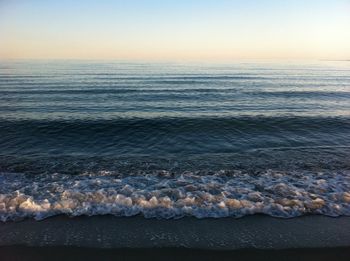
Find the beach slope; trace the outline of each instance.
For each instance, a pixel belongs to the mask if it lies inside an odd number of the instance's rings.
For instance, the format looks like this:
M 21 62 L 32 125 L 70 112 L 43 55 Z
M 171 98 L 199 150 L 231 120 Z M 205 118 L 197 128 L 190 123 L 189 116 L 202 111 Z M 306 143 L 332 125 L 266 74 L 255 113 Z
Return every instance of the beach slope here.
M 147 257 L 157 260 L 223 260 L 349 260 L 350 254 L 350 217 L 340 217 L 334 218 L 322 216 L 307 216 L 290 219 L 281 219 L 260 215 L 250 216 L 238 219 L 229 218 L 211 219 L 197 219 L 189 217 L 175 220 L 168 220 L 146 219 L 140 216 L 124 218 L 120 218 L 107 215 L 101 216 L 70 218 L 66 216 L 58 216 L 46 219 L 42 221 L 26 220 L 19 222 L 8 222 L 0 224 L 0 252 L 1 260 L 76 260 L 80 258 L 87 260 L 139 260 Z

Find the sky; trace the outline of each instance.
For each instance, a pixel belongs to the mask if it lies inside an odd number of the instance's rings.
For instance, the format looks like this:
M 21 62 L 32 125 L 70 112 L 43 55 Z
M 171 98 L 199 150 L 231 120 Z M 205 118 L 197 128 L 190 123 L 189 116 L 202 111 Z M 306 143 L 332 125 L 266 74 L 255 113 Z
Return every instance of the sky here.
M 141 0 L 59 0 L 0 0 L 0 59 L 94 59 L 147 60 L 223 60 L 246 59 L 313 59 L 350 60 L 350 0 Z

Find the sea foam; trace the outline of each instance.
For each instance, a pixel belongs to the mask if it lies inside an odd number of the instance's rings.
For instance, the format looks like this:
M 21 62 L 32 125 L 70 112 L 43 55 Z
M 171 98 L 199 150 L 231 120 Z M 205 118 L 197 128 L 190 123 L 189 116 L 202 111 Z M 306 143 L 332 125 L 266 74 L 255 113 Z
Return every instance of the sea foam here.
M 5 221 L 32 218 L 40 220 L 53 215 L 65 214 L 70 216 L 89 215 L 102 215 L 109 214 L 117 216 L 131 216 L 140 214 L 147 218 L 180 218 L 186 216 L 192 216 L 198 218 L 240 217 L 260 213 L 276 217 L 287 218 L 308 214 L 319 214 L 331 216 L 350 215 L 350 171 L 326 172 L 283 172 L 268 170 L 257 174 L 251 174 L 238 171 L 219 171 L 210 175 L 203 175 L 193 172 L 185 172 L 181 174 L 175 174 L 168 172 L 146 173 L 142 175 L 122 177 L 107 171 L 92 174 L 86 173 L 77 176 L 58 174 L 32 175 L 8 173 L 0 173 L 0 220 Z

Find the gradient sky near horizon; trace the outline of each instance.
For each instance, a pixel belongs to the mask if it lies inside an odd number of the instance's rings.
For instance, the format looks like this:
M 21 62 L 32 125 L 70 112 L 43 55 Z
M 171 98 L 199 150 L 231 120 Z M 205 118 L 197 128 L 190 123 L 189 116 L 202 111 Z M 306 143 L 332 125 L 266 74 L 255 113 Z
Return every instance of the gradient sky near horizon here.
M 97 1 L 83 0 L 64 0 L 56 1 L 34 0 L 0 0 L 0 59 L 110 59 L 193 60 L 202 59 L 206 60 L 255 59 L 350 59 L 350 0 L 209 0 L 101 0 Z

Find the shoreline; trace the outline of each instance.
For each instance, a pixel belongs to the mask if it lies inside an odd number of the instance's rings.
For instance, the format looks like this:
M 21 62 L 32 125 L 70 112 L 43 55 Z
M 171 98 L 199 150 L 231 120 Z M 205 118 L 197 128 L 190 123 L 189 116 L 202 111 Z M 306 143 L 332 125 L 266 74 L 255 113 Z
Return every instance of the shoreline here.
M 151 256 L 154 260 L 166 258 L 172 260 L 179 258 L 186 260 L 214 260 L 219 257 L 224 261 L 237 256 L 240 260 L 293 260 L 306 256 L 308 260 L 328 260 L 332 258 L 339 260 L 347 260 L 350 255 L 350 217 L 332 217 L 313 215 L 287 219 L 275 218 L 263 215 L 256 215 L 240 218 L 198 219 L 190 217 L 169 220 L 159 219 L 147 219 L 140 216 L 128 217 L 117 217 L 107 215 L 88 217 L 84 216 L 71 218 L 66 216 L 56 216 L 40 221 L 29 219 L 17 222 L 0 223 L 0 255 L 7 260 L 46 260 L 51 254 L 55 258 L 83 257 L 88 260 L 107 259 L 114 257 L 129 260 L 138 260 L 145 256 Z

